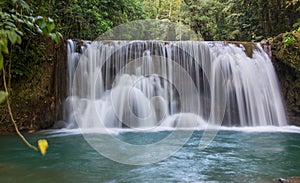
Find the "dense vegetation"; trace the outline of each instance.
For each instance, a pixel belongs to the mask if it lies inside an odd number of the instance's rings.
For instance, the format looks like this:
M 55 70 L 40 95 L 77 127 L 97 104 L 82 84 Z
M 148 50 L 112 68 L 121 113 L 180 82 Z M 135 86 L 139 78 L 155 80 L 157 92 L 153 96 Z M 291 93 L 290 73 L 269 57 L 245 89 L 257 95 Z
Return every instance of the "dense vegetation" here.
M 32 9 L 25 1 L 21 0 L 4 0 L 0 2 L 1 7 L 0 12 L 0 71 L 2 71 L 3 81 L 3 85 L 6 91 L 0 91 L 0 103 L 4 101 L 11 89 L 11 81 L 13 76 L 17 77 L 20 75 L 26 74 L 28 71 L 28 66 L 36 63 L 37 58 L 35 55 L 39 56 L 38 51 L 39 53 L 40 48 L 38 43 L 39 39 L 35 37 L 38 34 L 43 36 L 49 36 L 57 42 L 58 42 L 59 33 L 55 31 L 55 24 L 53 19 L 49 17 L 45 17 L 40 15 L 34 15 Z M 32 49 L 31 45 L 32 46 L 36 46 L 36 48 Z
M 300 0 L 258 0 L 254 1 L 246 0 L 213 0 L 209 1 L 203 0 L 199 0 L 195 1 L 191 0 L 185 0 L 184 7 L 190 11 L 188 12 L 184 11 L 184 22 L 189 24 L 196 31 L 202 34 L 205 40 L 229 40 L 252 41 L 260 41 L 279 34 L 279 33 L 295 29 L 300 26 L 300 8 L 299 10 Z
M 191 27 L 194 31 L 202 36 L 204 40 L 228 40 L 251 41 L 260 41 L 277 35 L 284 32 L 296 29 L 300 26 L 300 0 L 259 0 L 255 1 L 243 0 L 79 0 L 68 0 L 64 1 L 58 0 L 36 0 L 38 1 L 28 0 L 29 5 L 31 5 L 34 14 L 50 17 L 54 19 L 59 30 L 66 38 L 94 39 L 101 34 L 115 26 L 134 20 L 145 19 L 165 19 L 171 22 L 181 22 Z
M 57 23 L 60 28 L 61 33 L 67 37 L 87 39 L 92 39 L 109 29 L 117 25 L 138 19 L 144 19 L 148 18 L 155 19 L 166 19 L 172 22 L 181 22 L 191 27 L 194 31 L 202 36 L 204 40 L 228 40 L 251 41 L 260 41 L 274 36 L 286 31 L 298 28 L 300 25 L 300 0 L 270 0 L 266 1 L 262 0 L 253 1 L 245 0 L 119 0 L 115 1 L 111 0 L 75 1 L 68 0 L 63 2 L 59 1 L 49 1 L 53 4 L 48 5 L 54 11 L 47 10 L 51 12 L 53 17 L 57 17 Z
M 108 30 L 118 25 L 135 20 L 146 19 L 163 19 L 172 22 L 180 22 L 188 26 L 205 40 L 228 40 L 251 41 L 260 41 L 277 35 L 287 31 L 296 30 L 300 25 L 300 0 L 259 0 L 255 1 L 243 0 L 68 0 L 64 1 L 58 0 L 2 0 L 0 9 L 1 17 L 0 27 L 1 35 L 0 70 L 3 56 L 6 53 L 5 60 L 11 60 L 11 64 L 7 64 L 12 68 L 12 78 L 24 77 L 28 77 L 32 66 L 45 59 L 43 50 L 45 46 L 43 43 L 47 38 L 35 35 L 39 34 L 48 35 L 57 40 L 59 35 L 54 31 L 58 31 L 66 38 L 70 38 L 87 39 L 92 40 Z M 8 57 L 8 52 L 12 54 Z

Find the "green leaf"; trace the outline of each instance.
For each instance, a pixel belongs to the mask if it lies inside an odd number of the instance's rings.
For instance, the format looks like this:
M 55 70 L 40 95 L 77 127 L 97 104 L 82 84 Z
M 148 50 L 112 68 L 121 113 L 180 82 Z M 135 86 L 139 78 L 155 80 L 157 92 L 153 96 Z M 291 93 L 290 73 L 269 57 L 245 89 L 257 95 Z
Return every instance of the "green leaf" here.
M 39 20 L 43 19 L 43 16 L 38 16 L 34 19 Z
M 6 20 L 5 24 L 12 28 L 16 28 L 16 25 L 14 23 L 7 21 Z
M 48 22 L 53 23 L 54 23 L 54 20 L 52 18 L 48 17 Z
M 3 68 L 3 65 L 4 59 L 1 51 L 0 54 L 0 72 Z
M 52 32 L 55 28 L 55 24 L 53 23 L 48 23 L 47 26 L 48 32 Z
M 25 20 L 27 21 L 25 21 L 26 25 L 30 28 L 33 28 L 34 26 L 34 24 L 30 21 Z
M 17 0 L 20 2 L 18 2 L 22 7 L 24 9 L 29 10 L 30 7 L 29 6 L 26 2 L 22 0 Z
M 23 32 L 19 30 L 14 30 L 21 36 L 23 36 Z
M 7 39 L 6 38 L 2 38 L 1 43 L 0 41 L 1 49 L 0 51 L 6 54 L 8 54 L 9 53 L 7 45 Z
M 16 40 L 19 45 L 21 45 L 22 41 L 21 35 L 20 37 L 18 34 L 17 39 L 18 40 Z
M 63 36 L 60 32 L 56 32 L 56 34 L 59 36 L 57 37 L 63 38 Z
M 37 30 L 38 33 L 42 34 L 43 33 L 42 28 L 41 30 L 39 26 L 36 26 Z
M 23 19 L 19 18 L 17 19 L 19 23 L 25 23 Z
M 8 95 L 8 93 L 3 91 L 0 91 L 0 103 L 3 103 L 6 99 Z
M 58 43 L 58 37 L 56 33 L 50 33 L 50 37 L 57 43 Z
M 47 26 L 47 23 L 43 21 L 40 25 L 40 28 L 43 29 Z
M 16 32 L 14 31 L 9 31 L 8 30 L 7 35 L 10 41 L 13 45 L 16 43 L 18 36 Z

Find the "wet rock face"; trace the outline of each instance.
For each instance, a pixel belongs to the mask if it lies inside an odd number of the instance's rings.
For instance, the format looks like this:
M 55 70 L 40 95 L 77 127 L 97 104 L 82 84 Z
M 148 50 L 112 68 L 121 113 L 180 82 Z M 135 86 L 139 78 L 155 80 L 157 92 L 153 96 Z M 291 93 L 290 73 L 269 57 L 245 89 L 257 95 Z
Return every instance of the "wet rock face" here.
M 286 109 L 287 116 L 290 124 L 300 126 L 300 33 L 292 33 L 296 41 L 291 45 L 284 47 L 283 43 L 284 33 L 276 37 L 271 45 L 271 49 L 273 58 L 273 63 L 275 67 L 281 87 L 282 95 L 285 99 Z

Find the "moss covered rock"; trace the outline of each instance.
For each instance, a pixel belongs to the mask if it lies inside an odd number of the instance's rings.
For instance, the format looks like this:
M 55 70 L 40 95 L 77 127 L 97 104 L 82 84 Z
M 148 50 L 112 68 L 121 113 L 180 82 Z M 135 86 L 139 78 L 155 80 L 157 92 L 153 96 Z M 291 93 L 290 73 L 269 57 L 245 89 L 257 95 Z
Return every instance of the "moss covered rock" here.
M 46 60 L 33 66 L 30 76 L 27 78 L 12 81 L 12 91 L 10 95 L 10 101 L 14 117 L 20 131 L 29 132 L 51 128 L 56 120 L 61 118 L 63 101 L 66 96 L 67 88 L 66 77 L 65 75 L 67 70 L 66 61 L 66 41 L 62 41 L 59 45 L 55 44 L 53 41 L 49 41 L 46 45 L 45 54 L 44 52 Z M 6 103 L 0 104 L 0 134 L 14 133 L 15 129 L 13 123 L 11 122 Z M 4 82 L 0 78 L 0 87 L 3 88 L 2 83 Z
M 285 100 L 287 116 L 290 123 L 291 124 L 300 126 L 300 32 L 292 32 L 288 33 L 281 34 L 274 38 L 271 42 L 271 46 L 273 61 L 279 80 L 281 86 L 282 94 Z M 287 39 L 291 39 L 293 40 L 287 43 Z

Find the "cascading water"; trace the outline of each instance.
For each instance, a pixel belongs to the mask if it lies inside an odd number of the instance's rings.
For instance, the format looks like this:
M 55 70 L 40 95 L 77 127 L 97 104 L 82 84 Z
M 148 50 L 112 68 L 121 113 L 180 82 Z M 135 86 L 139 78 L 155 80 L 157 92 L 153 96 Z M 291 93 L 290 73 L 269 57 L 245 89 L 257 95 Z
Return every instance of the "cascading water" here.
M 166 127 L 200 127 L 207 124 L 218 125 L 218 119 L 222 120 L 222 124 L 228 126 L 259 126 L 274 125 L 279 126 L 287 124 L 275 72 L 268 56 L 259 45 L 255 43 L 251 57 L 246 55 L 243 45 L 228 44 L 217 42 L 173 42 L 151 41 L 119 41 L 84 43 L 79 49 L 75 41 L 69 40 L 68 45 L 69 86 L 68 109 L 68 120 L 70 128 L 78 125 L 82 128 L 97 128 L 101 127 L 118 128 L 125 127 L 147 129 L 157 126 Z

